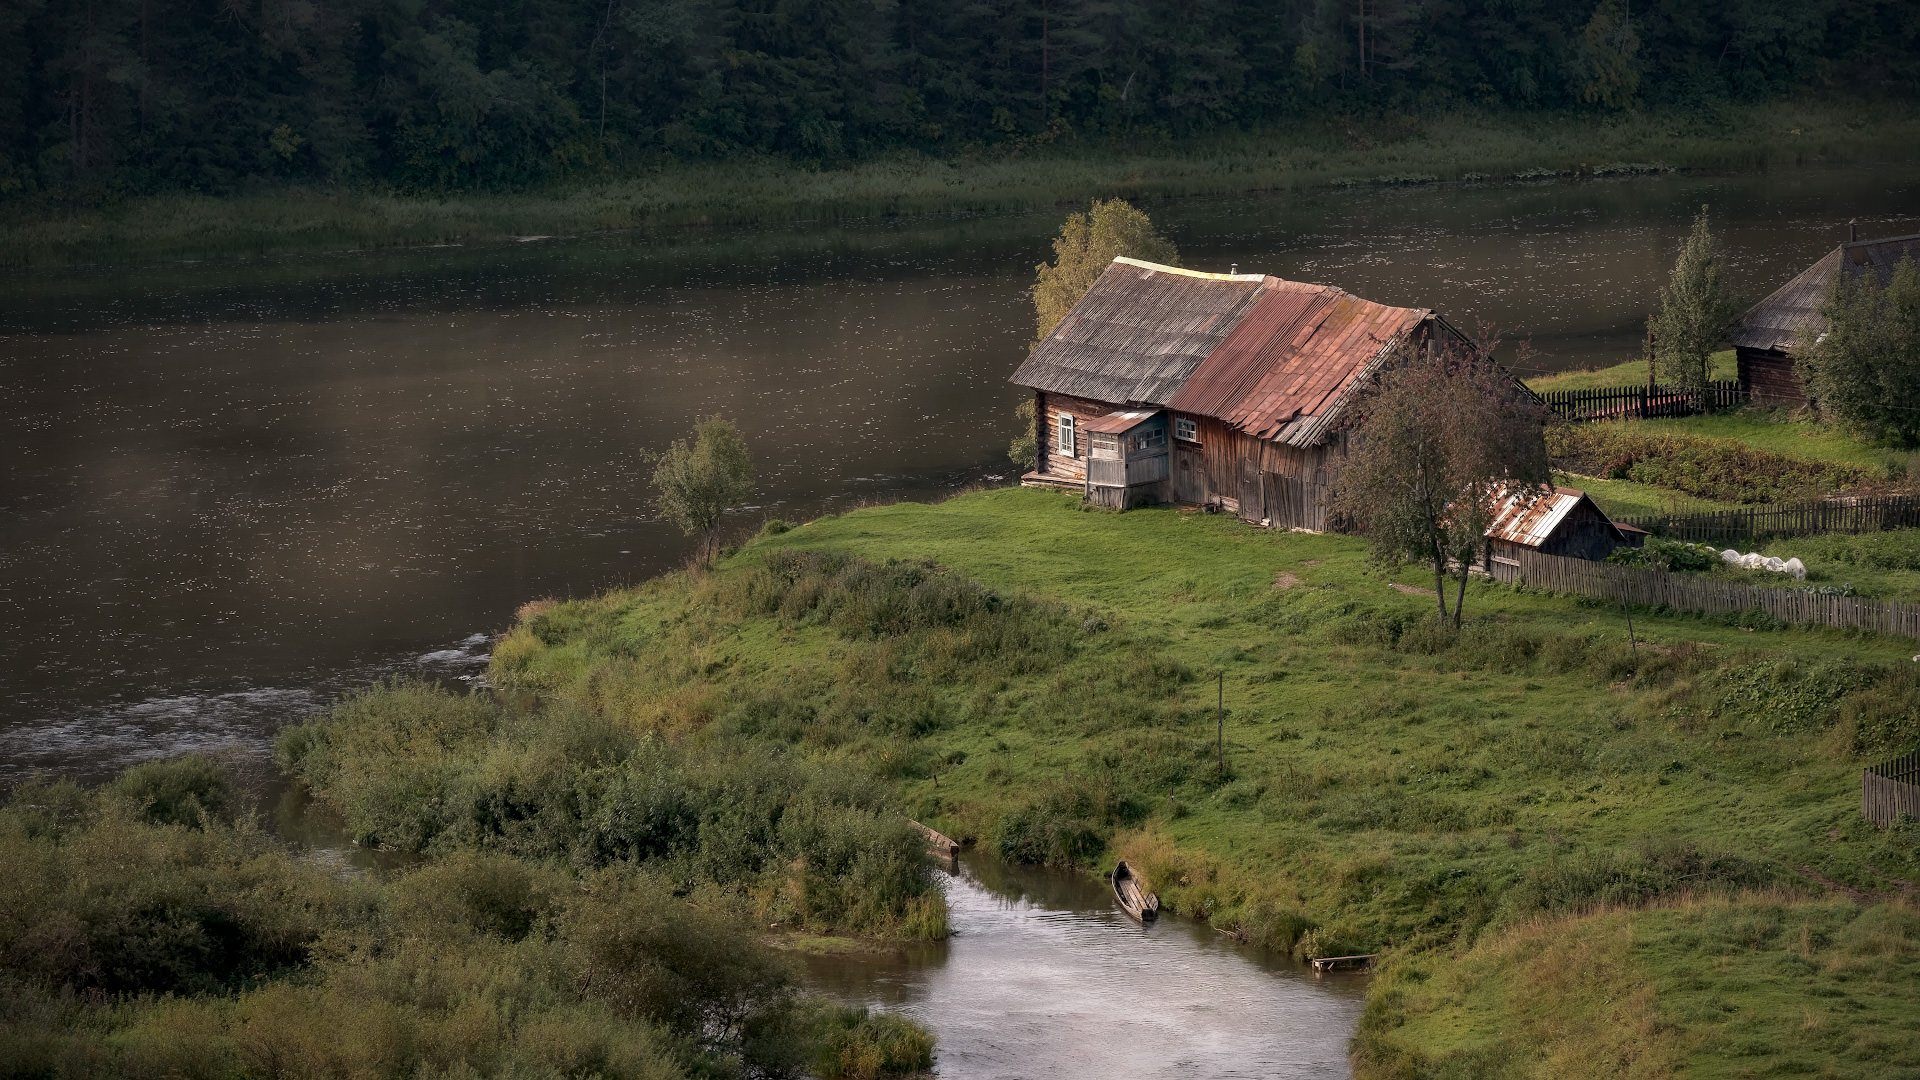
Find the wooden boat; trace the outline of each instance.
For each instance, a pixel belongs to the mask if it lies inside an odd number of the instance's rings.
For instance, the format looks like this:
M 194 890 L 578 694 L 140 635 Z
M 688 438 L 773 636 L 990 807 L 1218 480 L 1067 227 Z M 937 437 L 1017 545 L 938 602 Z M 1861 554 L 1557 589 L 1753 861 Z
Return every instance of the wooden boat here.
M 1144 889 L 1144 879 L 1138 876 L 1124 859 L 1118 863 L 1112 874 L 1112 885 L 1118 903 L 1128 915 L 1144 923 L 1156 919 L 1159 907 L 1158 895 Z

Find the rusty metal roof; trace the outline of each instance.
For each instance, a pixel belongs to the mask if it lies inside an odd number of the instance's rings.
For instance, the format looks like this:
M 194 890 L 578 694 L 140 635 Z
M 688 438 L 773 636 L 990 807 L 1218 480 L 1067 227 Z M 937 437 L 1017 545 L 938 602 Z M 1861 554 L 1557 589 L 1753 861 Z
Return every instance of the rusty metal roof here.
M 1826 329 L 1826 322 L 1818 312 L 1837 274 L 1843 270 L 1853 276 L 1873 272 L 1883 286 L 1902 257 L 1920 259 L 1920 234 L 1841 243 L 1744 313 L 1731 334 L 1734 346 L 1785 352 L 1796 346 L 1803 331 L 1818 334 Z
M 1216 417 L 1255 436 L 1298 445 L 1315 443 L 1348 390 L 1431 312 L 1425 309 L 1393 307 L 1363 300 L 1338 288 L 1267 278 L 1257 298 L 1232 331 L 1194 371 L 1168 405 L 1178 411 Z
M 1497 515 L 1485 534 L 1490 538 L 1537 548 L 1549 541 L 1560 526 L 1574 516 L 1575 510 L 1584 502 L 1601 520 L 1611 521 L 1582 490 L 1558 486 L 1550 493 L 1530 498 L 1503 489 L 1496 493 Z
M 1083 424 L 1088 432 L 1121 434 L 1140 426 L 1155 417 L 1161 415 L 1161 410 L 1120 410 L 1094 419 Z
M 1115 259 L 1058 326 L 1032 350 L 1010 381 L 1033 389 L 1122 405 L 1163 405 L 1235 326 L 1265 279 L 1259 274 L 1209 274 L 1124 258 Z

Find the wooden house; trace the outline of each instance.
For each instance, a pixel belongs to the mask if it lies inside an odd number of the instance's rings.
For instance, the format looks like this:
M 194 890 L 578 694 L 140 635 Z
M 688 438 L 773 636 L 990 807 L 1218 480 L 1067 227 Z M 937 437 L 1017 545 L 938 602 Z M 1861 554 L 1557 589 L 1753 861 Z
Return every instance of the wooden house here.
M 1515 553 L 1522 549 L 1569 557 L 1601 561 L 1620 546 L 1638 546 L 1646 534 L 1635 528 L 1633 535 L 1614 523 L 1582 490 L 1560 486 L 1549 493 L 1530 498 L 1504 493 L 1498 496 L 1496 516 L 1487 533 L 1487 560 L 1490 568 L 1492 563 L 1516 564 Z
M 1011 378 L 1036 393 L 1037 464 L 1022 483 L 1073 488 L 1102 505 L 1124 508 L 1158 501 L 1214 507 L 1260 524 L 1325 531 L 1331 485 L 1346 455 L 1341 414 L 1366 379 L 1400 348 L 1466 347 L 1466 339 L 1432 311 L 1375 304 L 1330 286 L 1306 284 L 1261 275 L 1204 273 L 1124 258 L 1117 258 Z
M 1920 258 L 1920 234 L 1861 241 L 1853 238 L 1835 248 L 1741 315 L 1732 334 L 1741 386 L 1757 404 L 1806 405 L 1806 392 L 1794 365 L 1793 352 L 1806 337 L 1819 335 L 1827 326 L 1819 310 L 1839 274 L 1859 275 L 1872 272 L 1884 286 L 1901 258 Z

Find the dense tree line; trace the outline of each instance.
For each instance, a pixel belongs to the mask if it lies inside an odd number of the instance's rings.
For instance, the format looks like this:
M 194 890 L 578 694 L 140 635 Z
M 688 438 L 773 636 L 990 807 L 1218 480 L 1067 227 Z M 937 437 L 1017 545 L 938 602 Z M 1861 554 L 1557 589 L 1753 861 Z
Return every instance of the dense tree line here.
M 1811 88 L 1903 94 L 1920 81 L 1920 7 L 1903 0 L 1361 0 L 718 0 L 9 0 L 0 6 L 0 192 L 219 189 L 262 178 L 384 183 L 411 189 L 493 188 L 658 159 L 729 159 L 751 154 L 833 163 L 904 147 L 934 153 L 1075 138 L 1159 138 L 1275 123 L 1332 109 L 1474 106 L 1613 110 L 1678 102 L 1754 98 Z

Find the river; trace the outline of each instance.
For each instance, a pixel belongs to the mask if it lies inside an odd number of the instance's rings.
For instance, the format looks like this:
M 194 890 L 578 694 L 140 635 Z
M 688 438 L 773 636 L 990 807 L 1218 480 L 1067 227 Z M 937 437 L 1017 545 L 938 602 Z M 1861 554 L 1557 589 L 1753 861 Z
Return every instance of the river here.
M 1346 1042 L 1362 1008 L 1365 975 L 1335 974 L 1319 977 L 1279 958 L 1235 946 L 1204 925 L 1171 917 L 1143 927 L 1120 914 L 1104 884 L 1084 877 L 978 859 L 946 878 L 952 940 L 882 956 L 816 957 L 808 961 L 809 984 L 832 997 L 906 1013 L 936 1033 L 941 1075 L 998 1080 L 1056 1077 L 1161 1078 L 1265 1078 L 1269 1080 L 1348 1076 Z

